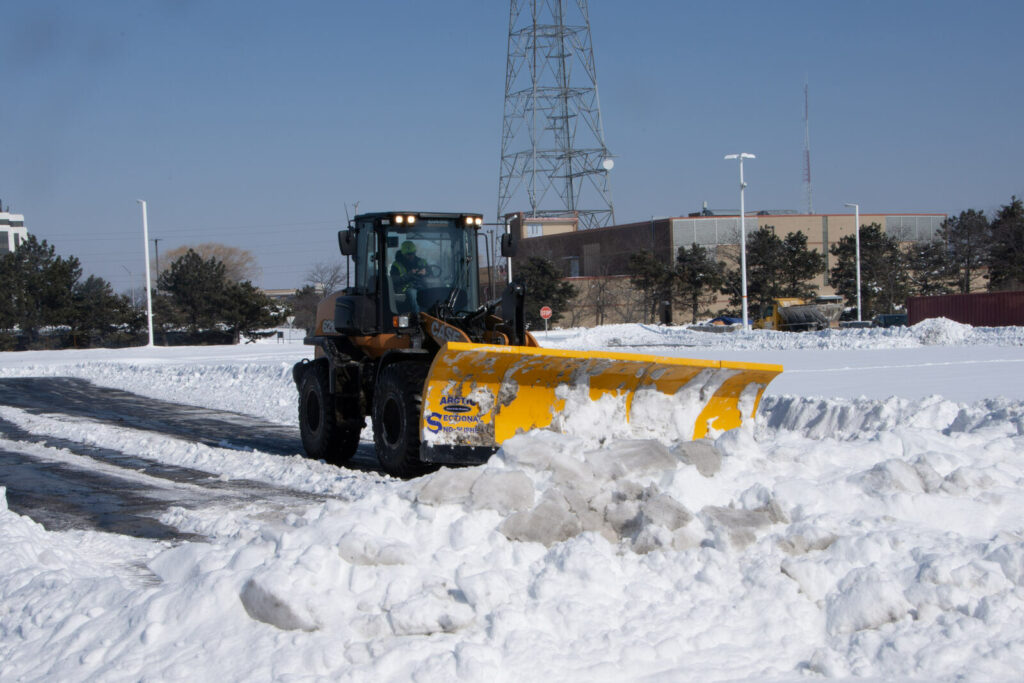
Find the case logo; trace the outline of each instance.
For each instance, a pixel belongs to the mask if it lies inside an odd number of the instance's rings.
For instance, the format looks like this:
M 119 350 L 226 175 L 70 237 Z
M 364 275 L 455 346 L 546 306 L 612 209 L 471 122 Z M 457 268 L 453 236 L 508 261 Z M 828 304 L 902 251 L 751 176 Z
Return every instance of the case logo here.
M 447 325 L 439 321 L 432 321 L 430 327 L 430 334 L 437 340 L 448 342 L 454 342 L 465 341 L 465 335 L 458 329 Z

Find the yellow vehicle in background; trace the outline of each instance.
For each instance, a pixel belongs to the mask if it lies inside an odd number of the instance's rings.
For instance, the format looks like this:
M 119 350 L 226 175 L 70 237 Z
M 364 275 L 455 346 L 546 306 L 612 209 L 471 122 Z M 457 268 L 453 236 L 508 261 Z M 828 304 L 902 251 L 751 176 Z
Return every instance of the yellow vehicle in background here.
M 787 331 L 812 331 L 837 327 L 843 310 L 843 300 L 841 296 L 820 296 L 813 299 L 791 298 L 774 298 L 771 314 L 753 323 L 753 328 Z

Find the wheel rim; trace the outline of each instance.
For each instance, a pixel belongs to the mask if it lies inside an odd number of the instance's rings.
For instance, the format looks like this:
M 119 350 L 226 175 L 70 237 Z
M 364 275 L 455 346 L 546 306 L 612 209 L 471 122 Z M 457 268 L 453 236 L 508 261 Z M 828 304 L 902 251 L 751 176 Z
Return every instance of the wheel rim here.
M 399 443 L 403 430 L 403 424 L 402 406 L 397 401 L 392 398 L 388 398 L 383 406 L 382 417 L 383 436 L 386 444 L 393 447 Z

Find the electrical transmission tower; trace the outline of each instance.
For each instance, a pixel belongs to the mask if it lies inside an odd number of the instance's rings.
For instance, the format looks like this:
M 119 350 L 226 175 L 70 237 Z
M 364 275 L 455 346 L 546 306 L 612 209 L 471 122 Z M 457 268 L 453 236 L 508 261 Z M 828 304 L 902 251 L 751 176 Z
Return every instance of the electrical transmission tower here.
M 534 217 L 578 215 L 580 229 L 614 225 L 614 212 L 607 176 L 614 163 L 604 141 L 598 96 L 596 72 L 586 0 L 511 0 L 497 216 L 500 221 L 509 212 L 520 211 Z

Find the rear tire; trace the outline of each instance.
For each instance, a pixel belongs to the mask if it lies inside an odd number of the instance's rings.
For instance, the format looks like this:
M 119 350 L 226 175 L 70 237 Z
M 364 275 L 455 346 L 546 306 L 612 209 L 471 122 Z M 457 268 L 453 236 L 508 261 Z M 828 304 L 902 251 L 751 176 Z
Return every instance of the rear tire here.
M 420 460 L 420 418 L 423 388 L 428 369 L 425 364 L 413 362 L 401 362 L 384 367 L 378 378 L 373 399 L 373 421 L 374 439 L 380 464 L 384 471 L 396 477 L 409 478 L 423 474 L 437 468 Z
M 352 458 L 358 447 L 360 433 L 364 423 L 364 419 L 343 419 L 336 413 L 334 400 L 329 391 L 329 375 L 327 363 L 317 362 L 308 365 L 300 384 L 298 416 L 303 447 L 309 457 L 340 466 Z

